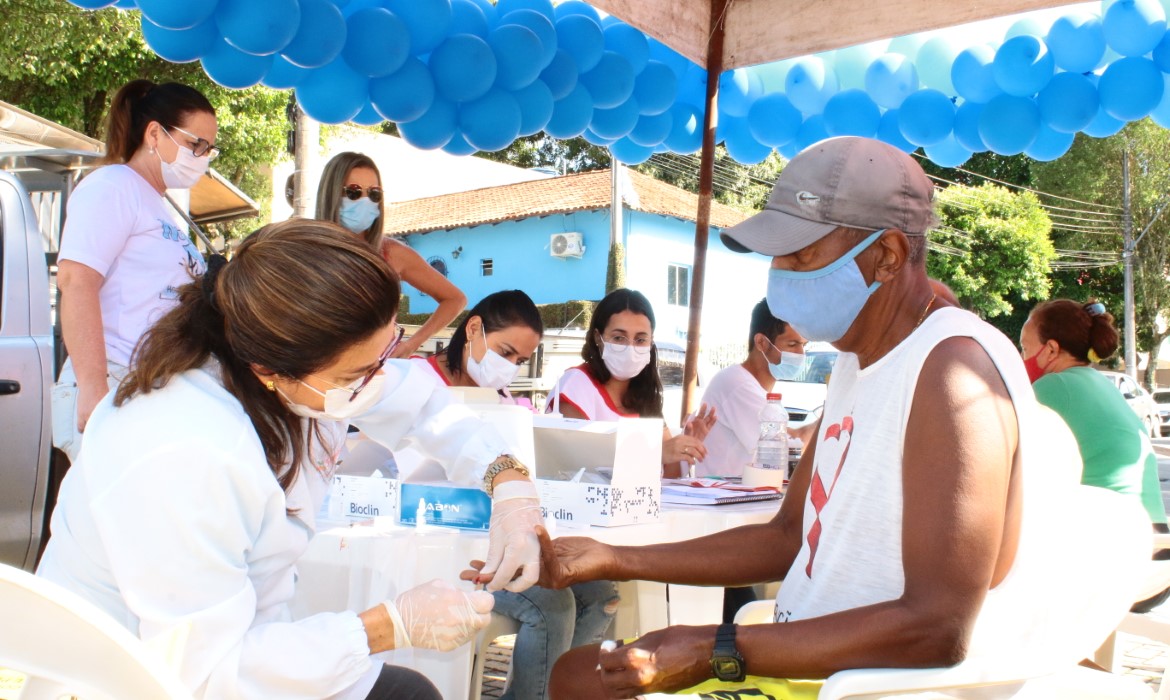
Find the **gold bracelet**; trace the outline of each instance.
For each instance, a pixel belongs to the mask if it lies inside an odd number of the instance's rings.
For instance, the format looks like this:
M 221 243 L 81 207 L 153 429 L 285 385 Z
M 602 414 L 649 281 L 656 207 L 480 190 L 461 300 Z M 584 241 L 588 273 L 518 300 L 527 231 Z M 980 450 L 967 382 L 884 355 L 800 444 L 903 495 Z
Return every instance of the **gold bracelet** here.
M 519 471 L 525 477 L 530 477 L 530 473 L 529 469 L 513 456 L 504 454 L 497 458 L 488 468 L 484 476 L 484 490 L 490 498 L 493 494 L 494 488 L 493 484 L 495 477 L 505 470 L 512 469 Z

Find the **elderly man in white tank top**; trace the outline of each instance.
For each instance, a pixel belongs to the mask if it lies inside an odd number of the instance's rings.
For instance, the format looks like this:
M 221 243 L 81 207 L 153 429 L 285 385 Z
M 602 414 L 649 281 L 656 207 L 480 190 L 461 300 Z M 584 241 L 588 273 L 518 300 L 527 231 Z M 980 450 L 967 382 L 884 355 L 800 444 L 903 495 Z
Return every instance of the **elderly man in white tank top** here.
M 783 579 L 774 625 L 673 627 L 616 648 L 581 648 L 563 656 L 552 678 L 555 698 L 576 698 L 744 688 L 764 676 L 769 696 L 809 698 L 807 686 L 778 689 L 776 679 L 819 679 L 846 668 L 947 666 L 976 654 L 1018 654 L 1052 641 L 1051 611 L 1039 603 L 1055 577 L 1043 571 L 1045 522 L 1053 521 L 1054 460 L 1076 464 L 1075 446 L 1067 432 L 1045 430 L 1017 349 L 1003 334 L 935 292 L 925 272 L 926 234 L 935 224 L 932 184 L 913 158 L 871 138 L 841 137 L 814 144 L 791 160 L 780 176 L 764 211 L 722 234 L 729 247 L 771 256 L 767 300 L 772 312 L 809 340 L 829 341 L 840 350 L 816 440 L 808 445 L 777 517 L 769 524 L 743 527 L 688 542 L 642 547 L 611 547 L 576 537 L 547 542 L 543 585 L 563 585 L 593 577 L 731 586 Z

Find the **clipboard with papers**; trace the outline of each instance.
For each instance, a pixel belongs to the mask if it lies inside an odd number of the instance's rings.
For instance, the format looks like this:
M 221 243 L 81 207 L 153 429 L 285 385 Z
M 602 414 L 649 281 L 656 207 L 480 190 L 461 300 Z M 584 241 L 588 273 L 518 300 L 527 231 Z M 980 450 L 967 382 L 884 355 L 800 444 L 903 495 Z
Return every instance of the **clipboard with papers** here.
M 667 479 L 662 482 L 662 503 L 669 503 L 691 505 L 719 505 L 780 499 L 783 495 L 781 491 L 772 487 L 746 487 L 729 481 L 713 479 Z

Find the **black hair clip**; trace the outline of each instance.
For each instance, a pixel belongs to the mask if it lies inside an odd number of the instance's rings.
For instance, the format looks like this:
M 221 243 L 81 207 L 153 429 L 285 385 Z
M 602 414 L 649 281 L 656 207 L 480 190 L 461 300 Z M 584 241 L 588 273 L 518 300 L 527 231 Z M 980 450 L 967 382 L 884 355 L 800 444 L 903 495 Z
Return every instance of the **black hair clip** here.
M 226 256 L 216 253 L 208 256 L 206 270 L 202 277 L 202 291 L 209 304 L 218 312 L 219 309 L 216 303 L 215 287 L 215 283 L 221 270 L 228 262 Z

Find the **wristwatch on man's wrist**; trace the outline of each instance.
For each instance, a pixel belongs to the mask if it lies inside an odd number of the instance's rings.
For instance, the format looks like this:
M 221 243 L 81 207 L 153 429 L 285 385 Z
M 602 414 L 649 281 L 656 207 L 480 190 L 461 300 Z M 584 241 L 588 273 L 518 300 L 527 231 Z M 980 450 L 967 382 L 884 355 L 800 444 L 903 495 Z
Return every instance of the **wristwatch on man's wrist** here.
M 743 657 L 738 651 L 736 645 L 736 624 L 722 624 L 717 627 L 715 645 L 710 662 L 715 678 L 721 681 L 742 682 L 746 676 L 746 667 Z
M 496 477 L 502 472 L 509 469 L 514 469 L 521 473 L 524 477 L 530 477 L 530 470 L 522 463 L 514 457 L 510 455 L 501 455 L 487 469 L 484 476 L 484 490 L 489 497 L 493 496 L 494 487 L 493 483 Z

